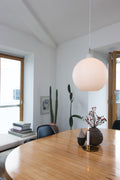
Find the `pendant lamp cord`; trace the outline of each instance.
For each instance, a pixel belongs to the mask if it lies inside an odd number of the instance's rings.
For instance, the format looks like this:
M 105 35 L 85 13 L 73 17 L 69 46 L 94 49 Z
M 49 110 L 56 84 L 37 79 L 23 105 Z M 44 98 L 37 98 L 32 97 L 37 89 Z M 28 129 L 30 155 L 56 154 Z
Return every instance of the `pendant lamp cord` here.
M 91 0 L 89 0 L 89 54 L 91 54 Z

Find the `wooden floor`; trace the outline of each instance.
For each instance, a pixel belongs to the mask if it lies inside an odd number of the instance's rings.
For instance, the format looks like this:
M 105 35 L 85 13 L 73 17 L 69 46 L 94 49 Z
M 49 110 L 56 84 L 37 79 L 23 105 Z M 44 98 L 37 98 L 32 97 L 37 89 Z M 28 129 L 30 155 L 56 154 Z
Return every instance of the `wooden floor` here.
M 11 150 L 5 150 L 7 151 L 0 152 L 0 177 L 1 177 L 5 180 L 7 180 L 5 176 L 5 161 L 8 155 L 13 149 L 9 149 Z

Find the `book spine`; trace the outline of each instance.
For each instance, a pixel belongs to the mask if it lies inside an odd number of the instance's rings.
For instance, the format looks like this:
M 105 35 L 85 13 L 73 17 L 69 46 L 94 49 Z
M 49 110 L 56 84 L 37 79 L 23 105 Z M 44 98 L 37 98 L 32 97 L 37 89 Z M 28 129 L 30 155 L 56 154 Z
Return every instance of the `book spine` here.
M 23 130 L 30 129 L 30 126 L 26 126 L 21 129 Z
M 29 126 L 30 128 L 31 124 L 32 123 L 25 124 L 13 123 L 13 126 L 24 127 L 28 127 Z
M 10 130 L 14 132 L 20 133 L 23 134 L 30 132 L 32 132 L 32 129 L 20 130 L 16 130 L 18 129 L 11 128 Z
M 24 134 L 17 133 L 10 130 L 7 132 L 11 134 L 22 138 L 34 135 L 36 134 L 33 132 L 28 133 Z
M 24 129 L 23 128 L 18 126 L 14 126 L 13 124 L 13 129 L 20 130 Z
M 23 127 L 23 126 L 19 124 L 13 123 L 13 126 Z
M 21 138 L 22 136 L 23 138 L 26 137 L 31 136 L 36 134 L 34 132 L 30 132 L 32 133 L 22 134 Z
M 16 135 L 16 133 L 12 131 L 9 131 L 7 132 L 13 135 L 15 135 L 19 137 L 22 137 L 22 134 L 18 134 L 18 132 Z
M 27 130 L 31 129 L 30 126 L 23 127 L 15 126 L 13 124 L 13 129 L 18 130 Z

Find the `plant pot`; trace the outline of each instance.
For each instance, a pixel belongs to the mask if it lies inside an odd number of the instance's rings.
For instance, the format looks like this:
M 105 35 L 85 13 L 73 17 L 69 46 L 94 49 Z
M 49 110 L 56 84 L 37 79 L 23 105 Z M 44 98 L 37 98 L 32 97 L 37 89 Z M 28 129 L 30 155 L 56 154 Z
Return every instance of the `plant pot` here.
M 103 139 L 103 136 L 101 132 L 98 128 L 94 127 L 93 127 L 89 129 L 90 131 L 90 145 L 92 145 L 96 146 L 102 143 Z
M 54 123 L 50 123 L 49 125 L 51 125 L 54 129 L 57 134 L 59 131 L 59 130 L 58 126 Z

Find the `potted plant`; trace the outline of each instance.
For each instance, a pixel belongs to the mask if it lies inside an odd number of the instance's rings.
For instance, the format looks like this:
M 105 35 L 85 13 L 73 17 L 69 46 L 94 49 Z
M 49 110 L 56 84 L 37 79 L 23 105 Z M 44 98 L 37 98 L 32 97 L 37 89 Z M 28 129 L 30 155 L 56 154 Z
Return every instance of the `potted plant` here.
M 58 126 L 56 124 L 57 120 L 58 106 L 58 91 L 56 88 L 56 94 L 55 107 L 55 113 L 53 112 L 52 99 L 52 88 L 50 85 L 49 90 L 49 94 L 50 108 L 50 119 L 51 121 L 50 125 L 53 126 L 54 130 L 55 128 L 56 133 L 59 132 Z
M 69 123 L 70 128 L 72 131 L 73 121 L 73 117 L 78 117 L 76 118 L 82 119 L 82 117 L 78 115 L 72 115 L 72 109 L 73 97 L 73 93 L 72 93 L 70 84 L 68 84 L 68 87 L 67 87 L 69 95 L 70 103 L 70 110 Z
M 96 107 L 92 107 L 91 111 L 89 111 L 89 113 L 84 120 L 87 122 L 90 127 L 90 144 L 93 145 L 97 146 L 97 145 L 101 144 L 103 140 L 103 136 L 101 132 L 98 128 L 96 128 L 97 126 L 102 124 L 107 121 L 105 117 L 103 116 L 98 116 L 96 113 Z

